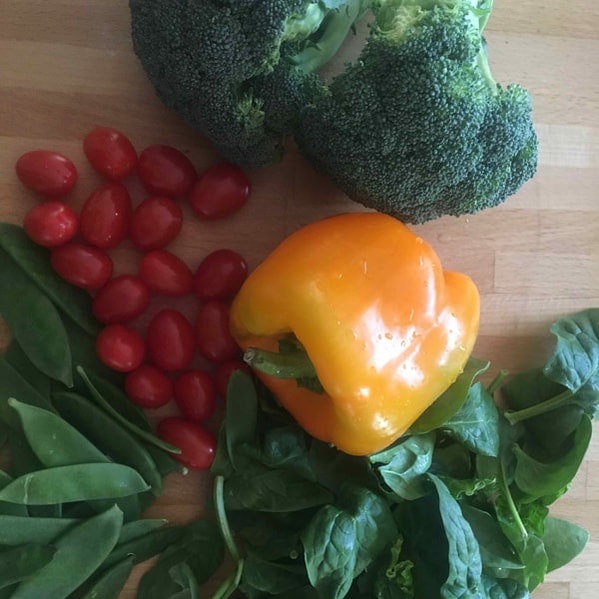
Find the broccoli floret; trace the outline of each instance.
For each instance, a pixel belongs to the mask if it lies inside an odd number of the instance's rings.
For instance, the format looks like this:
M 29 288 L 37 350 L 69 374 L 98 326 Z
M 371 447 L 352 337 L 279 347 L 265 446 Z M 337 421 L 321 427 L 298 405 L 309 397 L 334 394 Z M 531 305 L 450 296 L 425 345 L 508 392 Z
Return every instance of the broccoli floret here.
M 315 77 L 301 68 L 310 57 L 302 57 L 329 28 L 328 14 L 339 11 L 329 6 L 332 1 L 290 0 L 130 0 L 133 46 L 158 94 L 165 104 L 176 111 L 185 121 L 208 137 L 225 157 L 244 166 L 262 166 L 281 158 L 285 138 L 289 135 L 300 108 L 308 101 L 316 101 L 320 90 Z M 334 48 L 332 55 L 345 36 L 345 31 Z
M 318 170 L 331 178 L 352 198 L 370 207 L 396 216 L 407 222 L 419 223 L 447 214 L 457 216 L 497 205 L 511 195 L 536 172 L 537 140 L 531 118 L 531 101 L 528 93 L 518 85 L 501 88 L 491 76 L 481 29 L 488 17 L 492 2 L 481 3 L 474 0 L 380 0 L 371 6 L 376 18 L 360 58 L 332 82 L 327 94 L 302 109 L 295 137 L 300 149 Z
M 286 138 L 293 135 L 302 153 L 315 168 L 332 179 L 353 199 L 408 222 L 419 223 L 447 214 L 459 216 L 499 204 L 536 173 L 537 140 L 532 121 L 530 96 L 520 85 L 499 86 L 494 80 L 489 69 L 483 32 L 492 8 L 492 0 L 223 0 L 130 0 L 134 48 L 162 100 L 213 142 L 224 157 L 245 167 L 261 166 L 280 159 Z M 370 31 L 359 57 L 329 83 L 316 73 L 334 55 L 363 13 L 368 12 Z

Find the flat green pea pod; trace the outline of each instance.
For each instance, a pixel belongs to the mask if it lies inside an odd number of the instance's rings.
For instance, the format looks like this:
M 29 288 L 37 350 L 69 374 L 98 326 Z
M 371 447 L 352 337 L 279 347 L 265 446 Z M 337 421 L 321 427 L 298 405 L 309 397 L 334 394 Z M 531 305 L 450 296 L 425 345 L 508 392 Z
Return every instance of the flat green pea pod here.
M 159 495 L 162 490 L 162 478 L 153 459 L 141 443 L 120 424 L 86 398 L 71 392 L 57 392 L 52 395 L 53 403 L 61 415 L 99 449 L 116 462 L 128 465 L 137 470 L 150 486 L 154 495 Z
M 150 532 L 162 528 L 168 524 L 168 520 L 164 519 L 140 519 L 123 525 L 117 546 L 128 542 L 143 536 Z
M 4 358 L 0 358 L 0 416 L 5 420 L 8 425 L 14 424 L 15 420 L 11 410 L 7 409 L 8 405 L 7 402 L 9 397 L 21 397 L 23 402 L 51 411 L 55 411 L 47 397 L 39 393 L 21 373 L 15 369 L 13 365 Z
M 80 599 L 117 599 L 119 596 L 133 568 L 134 563 L 132 557 L 128 557 L 117 563 L 112 567 L 100 575 L 84 595 Z
M 38 518 L 25 515 L 8 515 L 0 514 L 0 546 L 16 546 L 34 542 L 42 544 L 49 544 L 72 527 L 82 522 L 80 519 L 64 518 Z
M 37 544 L 24 545 L 4 551 L 0 553 L 0 588 L 4 588 L 29 578 L 49 563 L 57 550 L 52 546 Z
M 65 598 L 87 580 L 98 568 L 115 546 L 119 536 L 122 524 L 122 513 L 116 506 L 109 510 L 86 520 L 70 529 L 54 542 L 56 552 L 52 561 L 44 568 L 18 586 L 11 599 L 39 599 L 44 598 L 61 599 Z
M 27 356 L 16 339 L 13 339 L 3 357 L 28 383 L 32 387 L 42 396 L 45 398 L 49 397 L 51 386 L 51 379 L 43 373 L 37 369 Z
M 32 363 L 45 374 L 69 387 L 73 385 L 73 374 L 70 348 L 64 324 L 55 306 L 4 251 L 0 249 L 0 311 L 9 328 Z
M 32 242 L 21 227 L 7 223 L 0 223 L 0 246 L 19 266 L 23 271 L 65 314 L 80 327 L 90 334 L 95 335 L 99 330 L 99 324 L 93 316 L 91 308 L 91 297 L 86 292 L 67 283 L 52 269 L 49 258 L 49 253 Z
M 82 464 L 49 468 L 28 473 L 12 481 L 0 491 L 0 501 L 29 505 L 43 505 L 104 499 L 114 499 L 144 492 L 150 488 L 137 472 L 128 466 L 111 463 L 87 463 Z
M 37 457 L 44 466 L 49 468 L 54 467 L 85 463 L 106 463 L 110 461 L 107 456 L 96 447 L 76 429 L 62 418 L 46 410 L 31 406 L 12 398 L 8 400 L 9 406 L 15 410 L 20 418 L 24 433 L 31 448 Z
M 0 520 L 4 515 L 11 516 L 27 516 L 28 512 L 26 507 L 24 506 L 3 502 L 0 501 Z M 14 479 L 4 471 L 0 470 L 0 490 L 7 486 Z M 2 528 L 0 523 L 0 546 L 7 544 L 2 542 Z

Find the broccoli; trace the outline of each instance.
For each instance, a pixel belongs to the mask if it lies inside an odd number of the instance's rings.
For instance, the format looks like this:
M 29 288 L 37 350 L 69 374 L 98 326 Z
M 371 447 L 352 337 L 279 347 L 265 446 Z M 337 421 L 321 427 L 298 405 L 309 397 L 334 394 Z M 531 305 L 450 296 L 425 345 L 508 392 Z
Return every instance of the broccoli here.
M 318 171 L 329 177 L 354 200 L 412 223 L 420 223 L 446 214 L 457 216 L 495 206 L 517 191 L 536 172 L 537 140 L 531 116 L 532 108 L 529 93 L 519 85 L 499 86 L 491 76 L 483 32 L 492 10 L 492 0 L 187 0 L 130 0 L 134 47 L 161 99 L 212 141 L 225 158 L 247 167 L 262 166 L 280 158 L 286 138 L 293 136 L 301 152 Z M 317 74 L 319 70 L 335 54 L 362 15 L 370 17 L 369 32 L 360 55 L 329 83 Z

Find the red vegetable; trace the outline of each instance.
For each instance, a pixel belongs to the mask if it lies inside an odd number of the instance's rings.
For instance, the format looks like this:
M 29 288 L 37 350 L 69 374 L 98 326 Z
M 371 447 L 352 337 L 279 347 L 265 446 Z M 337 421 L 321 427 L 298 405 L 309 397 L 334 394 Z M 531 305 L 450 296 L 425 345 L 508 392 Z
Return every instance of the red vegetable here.
M 219 163 L 206 170 L 193 187 L 189 196 L 189 202 L 196 215 L 201 219 L 219 219 L 230 215 L 238 211 L 246 202 L 250 192 L 250 182 L 246 175 L 238 166 L 227 163 Z
M 131 142 L 123 133 L 108 127 L 96 127 L 89 132 L 84 139 L 83 146 L 85 155 L 94 169 L 107 179 L 117 181 L 124 179 L 134 170 L 137 160 L 137 154 Z
M 190 469 L 206 470 L 210 467 L 214 459 L 216 447 L 216 440 L 213 435 L 198 425 L 181 418 L 166 418 L 157 425 L 157 435 L 164 441 L 181 449 L 181 453 L 171 456 Z
M 133 213 L 129 231 L 129 235 L 134 245 L 142 251 L 146 251 L 163 248 L 179 234 L 182 224 L 182 212 L 179 206 L 172 200 L 166 197 L 152 196 L 140 203 Z
M 116 247 L 127 235 L 132 212 L 131 199 L 127 190 L 120 182 L 110 182 L 104 184 L 95 190 L 87 199 L 81 211 L 80 218 L 80 234 L 89 243 L 104 250 Z
M 63 244 L 71 240 L 77 232 L 78 226 L 78 218 L 75 212 L 67 205 L 63 201 L 52 200 L 37 205 L 30 209 L 27 213 L 24 219 L 24 228 L 28 236 L 37 244 L 46 247 L 55 247 Z
M 132 402 L 141 407 L 148 409 L 153 409 L 161 407 L 168 403 L 173 394 L 173 386 L 167 375 L 160 369 L 153 365 L 148 364 L 144 364 L 129 373 L 125 380 L 125 389 Z
M 226 304 L 219 300 L 210 300 L 200 307 L 196 320 L 196 336 L 198 349 L 202 356 L 214 362 L 221 363 L 234 358 L 240 353 L 240 349 L 229 331 L 229 310 Z
M 173 309 L 163 309 L 154 316 L 147 329 L 146 341 L 151 359 L 156 365 L 164 370 L 185 370 L 192 361 L 195 350 L 195 341 L 193 328 L 186 318 L 179 312 Z
M 133 330 L 121 324 L 111 324 L 104 328 L 98 335 L 96 339 L 96 352 L 100 360 L 106 365 L 114 370 L 121 372 L 129 372 L 138 368 L 144 359 L 145 351 L 145 345 L 143 340 L 139 334 Z
M 138 164 L 138 175 L 143 185 L 150 193 L 172 197 L 184 196 L 189 192 L 197 177 L 194 166 L 187 156 L 175 148 L 165 145 L 153 145 L 143 150 L 139 157 Z
M 194 370 L 182 374 L 174 381 L 174 397 L 178 407 L 184 417 L 189 420 L 196 422 L 201 422 L 209 418 L 214 411 L 216 400 L 215 386 L 211 376 L 206 372 Z
M 242 256 L 233 250 L 221 249 L 213 252 L 204 258 L 197 269 L 194 278 L 194 291 L 201 300 L 213 299 L 225 299 L 234 296 L 240 288 L 247 275 L 247 264 Z
M 244 361 L 233 359 L 219 364 L 214 374 L 214 380 L 217 393 L 222 397 L 226 399 L 227 390 L 230 378 L 233 372 L 240 371 L 244 372 L 249 375 L 252 373 L 248 365 Z
M 109 281 L 95 296 L 92 306 L 93 315 L 101 322 L 107 324 L 130 321 L 142 314 L 150 302 L 150 295 L 146 284 L 138 277 L 131 275 L 121 275 Z
M 70 159 L 59 153 L 45 150 L 35 150 L 23 154 L 17 161 L 15 168 L 17 176 L 23 185 L 47 199 L 60 199 L 69 193 L 75 184 L 78 177 L 76 167 Z
M 150 290 L 156 293 L 171 296 L 180 296 L 185 295 L 191 292 L 193 287 L 193 273 L 185 263 L 179 258 L 170 252 L 163 250 L 154 250 L 144 255 L 140 262 L 139 269 L 139 276 L 146 284 Z
M 95 247 L 75 242 L 70 242 L 53 249 L 51 255 L 51 263 L 53 268 L 63 279 L 76 286 L 91 290 L 99 289 L 106 284 L 112 273 L 113 265 L 111 258 L 103 251 Z

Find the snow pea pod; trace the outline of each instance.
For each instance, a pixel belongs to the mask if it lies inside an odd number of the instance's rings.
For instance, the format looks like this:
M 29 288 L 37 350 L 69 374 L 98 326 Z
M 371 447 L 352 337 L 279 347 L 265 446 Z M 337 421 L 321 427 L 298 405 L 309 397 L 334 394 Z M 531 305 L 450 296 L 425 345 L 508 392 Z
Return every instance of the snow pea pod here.
M 111 463 L 87 463 L 45 469 L 27 473 L 12 481 L 0 491 L 0 501 L 29 505 L 43 505 L 76 501 L 88 501 L 100 499 L 110 499 L 129 496 L 148 490 L 149 486 L 137 472 L 128 466 Z
M 57 275 L 51 266 L 48 252 L 31 241 L 21 227 L 7 223 L 0 223 L 0 246 L 19 266 L 25 273 L 45 294 L 58 307 L 76 324 L 91 335 L 97 334 L 100 328 L 99 324 L 93 316 L 91 308 L 92 299 L 86 292 L 67 283 Z
M 7 414 L 6 408 L 8 397 L 15 397 L 28 404 L 54 412 L 55 411 L 47 397 L 39 393 L 37 389 L 4 358 L 0 358 L 0 403 L 3 407 L 2 414 Z M 15 423 L 16 419 L 13 417 L 12 410 L 9 410 L 10 415 L 7 419 L 7 424 Z
M 0 501 L 0 520 L 4 515 L 11 516 L 27 516 L 27 510 L 26 506 L 17 505 Z M 0 490 L 7 486 L 14 479 L 4 471 L 0 470 Z M 2 534 L 1 523 L 0 525 L 0 545 L 3 545 L 2 540 Z
M 51 561 L 56 551 L 52 546 L 37 544 L 29 544 L 14 548 L 0 553 L 0 588 L 4 588 L 10 586 L 15 583 L 20 582 L 30 577 L 37 572 Z
M 43 465 L 48 468 L 76 464 L 97 462 L 102 463 L 109 462 L 109 458 L 95 446 L 75 428 L 62 418 L 50 412 L 21 402 L 11 397 L 7 402 L 17 413 L 21 421 L 24 433 L 31 448 Z
M 81 522 L 81 519 L 63 518 L 38 518 L 25 515 L 20 516 L 14 515 L 0 515 L 0 545 L 11 546 L 16 546 L 34 542 L 42 544 L 49 544 L 73 526 Z
M 70 387 L 73 383 L 73 375 L 70 349 L 65 328 L 59 313 L 54 305 L 4 251 L 0 249 L 0 311 L 9 328 L 32 363 L 46 375 Z
M 49 396 L 51 384 L 51 379 L 39 370 L 35 366 L 29 359 L 15 338 L 11 343 L 3 357 L 21 377 L 26 380 L 29 385 L 37 391 L 39 395 L 45 397 Z
M 164 519 L 141 519 L 136 521 L 130 522 L 123 525 L 117 546 L 128 542 L 143 536 L 148 533 L 161 528 L 168 524 L 168 520 Z
M 117 599 L 119 596 L 133 568 L 134 563 L 132 557 L 128 557 L 114 565 L 112 568 L 101 574 L 84 595 L 80 599 Z
M 84 381 L 87 386 L 92 397 L 105 411 L 117 420 L 132 433 L 141 439 L 159 448 L 172 453 L 180 453 L 180 449 L 163 441 L 147 430 L 132 422 L 124 416 L 109 402 L 101 391 L 97 388 L 98 381 L 91 372 L 88 374 L 83 368 L 78 366 L 77 371 Z M 92 382 L 91 377 L 96 379 Z
M 57 392 L 52 395 L 53 403 L 63 417 L 93 444 L 116 462 L 126 464 L 137 470 L 150 486 L 155 495 L 159 495 L 162 490 L 162 479 L 152 458 L 146 449 L 120 424 L 95 405 L 88 399 L 72 392 Z
M 35 575 L 20 584 L 11 599 L 39 599 L 43 597 L 61 598 L 66 597 L 94 573 L 116 544 L 122 525 L 122 513 L 118 508 L 114 507 L 73 527 L 55 541 L 56 553 L 52 561 Z

